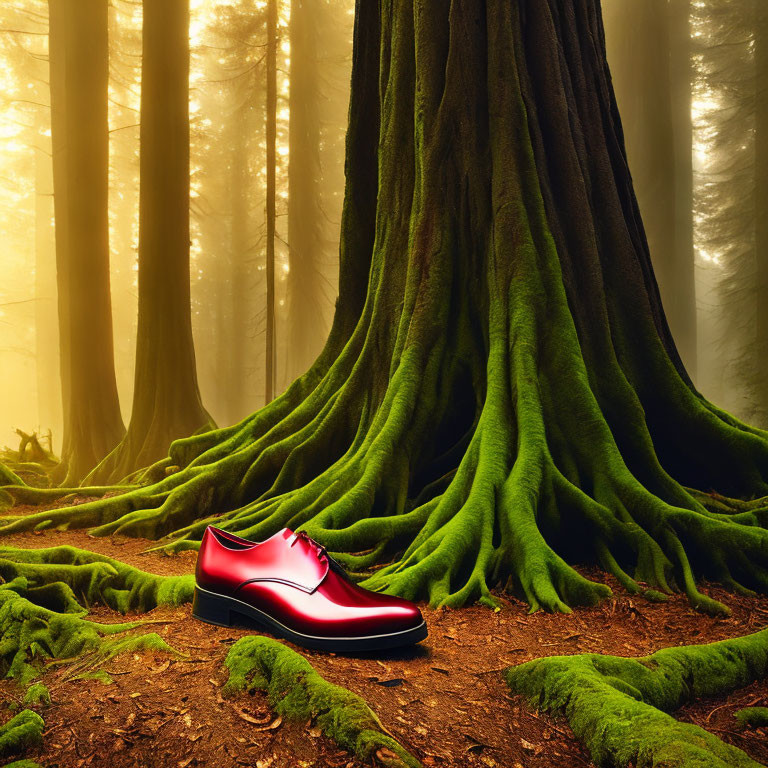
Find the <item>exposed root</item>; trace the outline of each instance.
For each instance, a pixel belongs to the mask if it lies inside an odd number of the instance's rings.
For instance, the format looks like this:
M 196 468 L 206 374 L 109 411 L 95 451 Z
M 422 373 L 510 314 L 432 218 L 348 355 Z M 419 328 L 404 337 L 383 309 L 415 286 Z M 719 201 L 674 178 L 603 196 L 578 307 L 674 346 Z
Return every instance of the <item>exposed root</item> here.
M 325 735 L 366 763 L 372 762 L 392 768 L 418 768 L 421 764 L 396 741 L 386 734 L 377 716 L 360 697 L 348 690 L 329 683 L 319 675 L 304 657 L 278 642 L 269 638 L 251 636 L 242 638 L 233 645 L 224 661 L 229 671 L 229 678 L 224 688 L 224 694 L 230 696 L 244 691 L 262 690 L 266 692 L 270 703 L 276 713 L 288 719 L 303 723 L 313 720 Z
M 44 726 L 44 722 L 40 715 L 29 709 L 24 709 L 0 727 L 0 758 L 20 754 L 28 749 L 42 744 L 42 733 Z
M 145 623 L 141 621 L 113 624 L 96 623 L 86 619 L 88 604 L 99 601 L 118 611 L 139 610 L 146 611 L 160 604 L 177 604 L 191 600 L 194 576 L 164 577 L 148 574 L 114 560 L 70 547 L 36 550 L 6 548 L 0 549 L 0 672 L 24 685 L 39 675 L 43 663 L 55 659 L 69 660 L 85 655 L 82 665 L 90 668 L 122 651 L 148 647 L 153 649 L 174 652 L 159 636 L 153 633 L 130 638 L 105 638 L 131 630 Z
M 753 635 L 706 645 L 668 648 L 646 657 L 635 659 L 589 654 L 538 659 L 508 669 L 504 675 L 512 690 L 526 696 L 536 708 L 565 716 L 579 739 L 585 744 L 597 765 L 614 768 L 664 766 L 671 768 L 757 768 L 758 764 L 742 752 L 697 726 L 681 723 L 667 714 L 700 697 L 725 694 L 768 676 L 768 629 Z

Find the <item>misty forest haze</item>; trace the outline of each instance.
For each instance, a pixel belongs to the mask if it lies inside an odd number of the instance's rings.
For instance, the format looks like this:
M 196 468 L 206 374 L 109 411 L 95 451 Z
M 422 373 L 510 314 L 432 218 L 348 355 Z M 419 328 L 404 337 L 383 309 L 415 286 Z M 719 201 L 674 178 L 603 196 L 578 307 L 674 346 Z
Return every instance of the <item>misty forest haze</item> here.
M 561 768 L 571 766 L 756 768 L 768 764 L 768 70 L 768 0 L 13 0 L 0 8 L 0 613 L 0 717 L 0 757 L 23 755 L 25 767 L 196 765 Z
M 276 5 L 275 104 L 269 105 L 267 31 L 270 3 L 259 0 L 192 0 L 189 11 L 190 249 L 191 318 L 201 405 L 219 427 L 237 422 L 266 402 L 266 318 L 274 316 L 274 393 L 279 393 L 314 360 L 330 327 L 337 290 L 338 252 L 354 5 L 351 0 L 283 0 Z M 685 364 L 702 393 L 736 415 L 761 425 L 768 425 L 768 323 L 762 297 L 768 271 L 768 240 L 757 207 L 765 199 L 766 113 L 766 20 L 756 0 L 698 0 L 691 2 L 603 0 L 609 59 L 623 119 L 630 163 L 667 315 Z M 57 293 L 52 122 L 78 99 L 76 78 L 57 83 L 49 75 L 49 4 L 38 0 L 16 0 L 0 8 L 0 225 L 4 279 L 0 285 L 0 444 L 18 448 L 16 429 L 52 436 L 54 451 L 61 452 L 64 430 Z M 142 50 L 142 3 L 125 0 L 88 0 L 88 13 L 100 13 L 103 46 L 103 114 L 77 114 L 87 143 L 103 139 L 109 170 L 93 168 L 94 178 L 108 179 L 108 195 L 91 200 L 108 218 L 109 283 L 114 344 L 114 371 L 119 408 L 115 435 L 131 422 L 137 337 Z M 267 265 L 269 240 L 274 244 L 274 312 L 267 312 Z M 274 237 L 269 236 L 267 181 L 271 165 L 275 175 Z M 267 126 L 272 111 L 275 124 L 274 154 L 270 156 Z M 71 185 L 71 194 L 86 193 L 82 174 Z M 67 0 L 51 1 L 51 14 L 61 11 Z M 96 334 L 85 343 L 105 345 Z M 99 310 L 89 306 L 85 322 Z

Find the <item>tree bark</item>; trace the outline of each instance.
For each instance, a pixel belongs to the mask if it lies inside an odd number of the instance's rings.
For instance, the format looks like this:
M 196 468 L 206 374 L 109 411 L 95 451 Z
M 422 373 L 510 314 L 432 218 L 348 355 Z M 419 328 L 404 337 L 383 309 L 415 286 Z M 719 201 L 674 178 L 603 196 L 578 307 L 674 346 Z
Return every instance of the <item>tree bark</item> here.
M 451 4 L 419 0 L 358 1 L 346 165 L 347 181 L 340 255 L 341 290 L 328 343 L 310 370 L 270 404 L 239 425 L 174 443 L 168 457 L 140 477 L 156 483 L 105 500 L 26 516 L 0 527 L 0 532 L 51 524 L 94 526 L 94 535 L 174 536 L 167 551 L 195 548 L 211 522 L 259 540 L 285 526 L 307 530 L 369 587 L 453 607 L 475 599 L 494 605 L 493 586 L 520 594 L 533 607 L 568 612 L 573 605 L 594 603 L 611 593 L 607 585 L 583 577 L 571 563 L 598 562 L 626 589 L 654 600 L 679 587 L 699 609 L 723 614 L 728 608 L 698 591 L 696 577 L 717 579 L 732 589 L 768 589 L 768 434 L 739 422 L 698 395 L 686 374 L 666 323 L 630 178 L 605 53 L 598 0 L 454 0 Z M 17 498 L 51 498 L 46 493 L 13 490 Z M 183 469 L 162 480 L 170 465 Z
M 108 193 L 108 128 L 107 109 L 108 85 L 107 0 L 84 0 L 74 3 L 63 0 L 50 0 L 50 68 L 56 252 L 64 425 L 62 459 L 54 477 L 67 485 L 78 484 L 115 446 L 125 432 L 120 412 L 114 370 L 109 266 Z
M 211 421 L 202 404 L 198 388 L 190 309 L 189 156 L 189 0 L 166 0 L 144 3 L 141 109 L 141 128 L 139 244 L 139 296 L 137 346 L 133 407 L 127 435 L 114 452 L 91 474 L 90 481 L 118 481 L 166 454 L 171 441 L 209 427 Z
M 696 309 L 693 234 L 693 191 L 691 93 L 692 86 L 690 0 L 607 0 L 603 5 L 605 21 L 608 59 L 619 108 L 623 117 L 624 135 L 630 169 L 648 239 L 649 248 L 667 317 L 678 349 L 689 372 L 694 375 L 696 367 Z

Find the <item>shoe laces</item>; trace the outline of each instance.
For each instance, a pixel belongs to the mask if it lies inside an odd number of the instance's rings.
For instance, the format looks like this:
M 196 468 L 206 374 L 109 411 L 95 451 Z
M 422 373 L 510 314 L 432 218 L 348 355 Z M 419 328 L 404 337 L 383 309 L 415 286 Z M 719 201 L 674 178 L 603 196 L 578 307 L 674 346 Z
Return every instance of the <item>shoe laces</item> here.
M 318 559 L 323 558 L 328 559 L 326 549 L 320 544 L 307 535 L 303 530 L 294 535 L 289 546 L 292 547 L 299 539 L 307 544 L 308 544 L 318 557 Z

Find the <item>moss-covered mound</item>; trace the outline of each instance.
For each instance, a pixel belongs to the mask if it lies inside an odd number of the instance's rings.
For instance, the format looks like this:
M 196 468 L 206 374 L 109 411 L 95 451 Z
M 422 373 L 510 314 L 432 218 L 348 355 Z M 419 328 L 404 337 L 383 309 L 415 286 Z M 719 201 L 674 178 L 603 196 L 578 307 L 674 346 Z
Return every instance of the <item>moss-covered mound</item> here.
M 647 768 L 756 768 L 757 764 L 745 754 L 697 726 L 678 722 L 668 714 L 686 703 L 705 696 L 723 695 L 768 675 L 768 629 L 745 637 L 704 645 L 668 648 L 643 658 L 632 659 L 594 654 L 554 657 L 535 660 L 508 669 L 504 676 L 513 691 L 525 695 L 537 708 L 565 715 L 579 740 L 587 746 L 595 763 L 600 766 Z
M 39 674 L 42 663 L 51 659 L 69 659 L 89 653 L 88 664 L 109 658 L 125 650 L 147 649 L 173 651 L 166 643 L 154 633 L 136 638 L 104 638 L 138 627 L 141 621 L 112 624 L 92 622 L 86 618 L 88 606 L 97 601 L 123 613 L 130 610 L 146 611 L 162 604 L 177 604 L 191 600 L 194 584 L 194 576 L 163 577 L 146 573 L 112 559 L 70 547 L 31 550 L 3 547 L 0 552 L 0 673 L 25 685 Z
M 29 687 L 25 693 L 23 703 L 27 706 L 45 706 L 50 705 L 51 701 L 50 691 L 46 685 L 42 683 L 35 683 Z
M 21 754 L 29 748 L 42 744 L 42 733 L 44 722 L 40 715 L 26 708 L 20 712 L 10 720 L 0 727 L 0 758 Z
M 742 709 L 735 713 L 735 716 L 742 725 L 749 728 L 763 728 L 768 727 L 768 707 L 750 707 Z
M 347 689 L 331 684 L 318 674 L 304 657 L 277 641 L 263 637 L 249 636 L 241 639 L 233 645 L 224 662 L 229 670 L 229 679 L 224 688 L 224 695 L 233 695 L 241 691 L 264 690 L 276 713 L 288 719 L 303 722 L 312 719 L 326 736 L 364 761 L 377 757 L 379 763 L 394 767 L 417 768 L 421 764 L 392 738 L 383 733 L 380 721 L 364 700 Z

